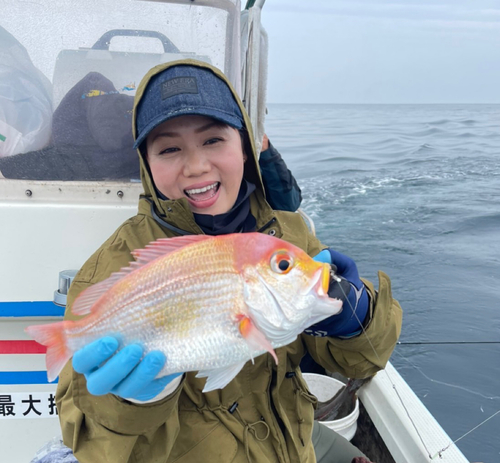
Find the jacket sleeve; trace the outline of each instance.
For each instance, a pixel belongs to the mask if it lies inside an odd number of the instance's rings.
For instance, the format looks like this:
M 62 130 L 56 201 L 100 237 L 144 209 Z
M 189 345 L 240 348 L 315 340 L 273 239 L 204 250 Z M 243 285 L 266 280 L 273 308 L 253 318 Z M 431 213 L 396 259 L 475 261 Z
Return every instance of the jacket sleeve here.
M 148 446 L 135 446 L 138 441 L 162 439 L 162 455 L 169 455 L 179 429 L 177 410 L 178 399 L 182 389 L 183 380 L 172 394 L 157 402 L 141 404 L 133 403 L 111 394 L 100 396 L 91 395 L 87 390 L 85 377 L 74 371 L 70 360 L 61 373 L 57 389 L 56 398 L 64 444 L 71 448 L 80 463 L 93 463 L 97 461 L 105 461 L 109 463 L 120 463 L 140 461 L 156 461 L 154 456 L 135 455 L 138 448 L 143 449 Z M 132 258 L 123 240 L 115 239 L 112 243 L 102 248 L 93 255 L 78 274 L 72 284 L 68 297 L 68 307 L 65 319 L 76 319 L 69 309 L 76 296 L 87 287 L 104 279 L 111 273 L 127 265 Z M 158 446 L 149 446 L 154 449 Z
M 364 332 L 353 338 L 343 339 L 332 337 L 316 337 L 302 333 L 302 339 L 314 360 L 329 371 L 336 371 L 347 377 L 354 378 L 365 378 L 384 368 L 390 357 L 401 332 L 402 318 L 402 311 L 398 302 L 392 298 L 391 283 L 389 278 L 384 272 L 378 272 L 379 288 L 377 292 L 373 284 L 366 280 L 362 280 L 370 297 L 369 317 Z
M 265 190 L 266 198 L 273 209 L 294 212 L 299 208 L 302 200 L 301 190 L 295 178 L 291 172 L 287 167 L 285 162 L 274 146 L 269 141 L 269 148 L 261 153 L 259 160 L 259 165 Z

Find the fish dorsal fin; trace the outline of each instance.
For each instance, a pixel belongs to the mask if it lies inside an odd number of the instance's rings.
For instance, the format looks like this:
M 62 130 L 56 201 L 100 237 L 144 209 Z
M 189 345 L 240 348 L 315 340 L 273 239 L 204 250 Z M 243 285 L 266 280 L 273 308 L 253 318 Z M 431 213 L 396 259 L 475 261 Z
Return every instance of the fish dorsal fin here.
M 111 276 L 99 283 L 93 285 L 83 291 L 75 300 L 71 309 L 72 313 L 76 315 L 85 315 L 92 312 L 92 307 L 99 298 L 105 293 L 118 281 L 137 268 L 135 261 L 130 266 L 122 269 L 118 272 L 113 273 Z
M 105 280 L 90 287 L 83 291 L 76 299 L 72 307 L 72 313 L 76 315 L 85 315 L 92 312 L 92 307 L 98 299 L 110 289 L 113 285 L 133 271 L 160 257 L 165 256 L 181 248 L 194 243 L 209 239 L 215 239 L 214 237 L 205 235 L 188 235 L 170 238 L 162 238 L 148 244 L 145 248 L 135 250 L 131 253 L 136 260 L 127 267 L 122 268 L 119 272 L 114 273 Z
M 186 236 L 182 236 L 170 238 L 162 238 L 148 244 L 145 248 L 132 251 L 132 254 L 136 260 L 136 264 L 142 266 L 156 259 L 156 258 L 164 256 L 191 244 L 210 239 L 215 239 L 214 237 L 207 235 L 188 235 Z

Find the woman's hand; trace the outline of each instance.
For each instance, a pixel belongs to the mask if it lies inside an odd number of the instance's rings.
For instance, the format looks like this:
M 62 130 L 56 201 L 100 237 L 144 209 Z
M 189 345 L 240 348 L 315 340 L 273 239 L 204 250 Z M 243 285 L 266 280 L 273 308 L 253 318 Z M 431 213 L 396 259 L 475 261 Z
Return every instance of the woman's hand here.
M 332 267 L 333 274 L 330 278 L 330 283 L 328 293 L 329 296 L 343 301 L 343 308 L 341 312 L 318 323 L 312 326 L 304 332 L 317 336 L 330 336 L 347 338 L 355 336 L 361 333 L 363 326 L 367 321 L 366 319 L 369 312 L 369 299 L 365 288 L 361 280 L 354 260 L 347 256 L 331 249 L 325 249 L 315 256 L 314 260 L 330 264 Z
M 261 149 L 261 152 L 266 151 L 268 148 L 269 150 L 269 140 L 266 134 L 264 134 L 263 137 Z
M 161 393 L 170 382 L 181 375 L 180 373 L 165 376 L 155 379 L 158 374 L 162 369 L 166 361 L 165 355 L 159 351 L 152 351 L 143 357 L 143 348 L 137 344 L 127 345 L 117 352 L 119 344 L 117 338 L 106 336 L 94 342 L 75 352 L 73 359 L 73 369 L 79 373 L 84 374 L 87 380 L 87 390 L 94 395 L 102 395 L 110 393 L 126 399 L 133 399 L 141 401 L 149 401 Z

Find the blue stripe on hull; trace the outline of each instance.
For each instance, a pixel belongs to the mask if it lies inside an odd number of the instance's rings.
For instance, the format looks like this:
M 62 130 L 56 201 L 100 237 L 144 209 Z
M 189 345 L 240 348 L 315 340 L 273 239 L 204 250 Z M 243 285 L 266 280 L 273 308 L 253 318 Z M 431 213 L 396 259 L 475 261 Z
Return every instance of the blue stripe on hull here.
M 31 302 L 27 301 L 25 302 L 0 302 L 0 317 L 25 317 L 48 316 L 63 316 L 65 308 L 56 305 L 51 301 L 37 301 Z
M 56 384 L 58 381 L 58 377 L 53 383 L 49 383 L 47 379 L 47 371 L 13 371 L 11 372 L 0 372 L 0 385 L 41 384 Z

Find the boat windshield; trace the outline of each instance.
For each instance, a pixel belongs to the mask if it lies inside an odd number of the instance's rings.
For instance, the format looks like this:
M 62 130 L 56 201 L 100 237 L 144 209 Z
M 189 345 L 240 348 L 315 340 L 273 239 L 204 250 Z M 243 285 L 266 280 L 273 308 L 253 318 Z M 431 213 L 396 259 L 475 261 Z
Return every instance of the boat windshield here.
M 238 92 L 240 87 L 239 0 L 184 0 L 162 1 L 127 0 L 81 0 L 75 3 L 64 0 L 40 0 L 36 2 L 3 2 L 0 20 L 0 178 L 54 181 L 139 181 L 139 165 L 137 152 L 132 148 L 131 115 L 135 90 L 144 74 L 156 64 L 186 58 L 195 58 L 215 65 L 228 76 Z

